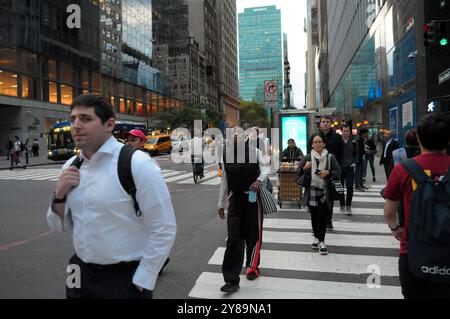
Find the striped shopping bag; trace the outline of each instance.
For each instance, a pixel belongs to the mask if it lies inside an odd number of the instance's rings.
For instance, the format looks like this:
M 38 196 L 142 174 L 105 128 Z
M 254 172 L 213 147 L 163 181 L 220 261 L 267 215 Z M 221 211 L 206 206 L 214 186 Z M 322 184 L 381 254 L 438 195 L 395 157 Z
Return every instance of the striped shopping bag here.
M 262 209 L 263 213 L 266 215 L 276 213 L 278 210 L 275 198 L 273 196 L 270 192 L 266 187 L 263 187 L 259 190 L 258 195 L 258 203 Z

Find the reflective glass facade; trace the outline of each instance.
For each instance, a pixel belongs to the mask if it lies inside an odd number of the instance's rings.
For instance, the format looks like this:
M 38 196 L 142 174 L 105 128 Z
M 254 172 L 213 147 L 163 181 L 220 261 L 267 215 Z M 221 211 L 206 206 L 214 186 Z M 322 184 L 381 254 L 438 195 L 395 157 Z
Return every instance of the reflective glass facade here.
M 0 39 L 0 95 L 54 103 L 56 111 L 59 104 L 70 105 L 75 96 L 91 92 L 106 95 L 115 107 L 117 112 L 142 116 L 152 116 L 157 105 L 155 101 L 166 99 L 165 107 L 176 107 L 181 105 L 179 101 L 149 89 L 164 85 L 164 81 L 158 76 L 159 72 L 149 65 L 151 58 L 151 1 L 121 1 L 117 0 L 99 1 L 80 1 L 80 6 L 83 13 L 82 29 L 66 29 L 66 7 L 73 1 L 63 0 L 58 2 L 33 0 L 17 2 L 4 0 L 0 2 L 0 18 L 10 23 L 0 24 L 0 34 L 5 36 Z M 128 60 L 111 60 L 111 64 L 125 65 L 120 74 L 113 75 L 101 66 L 106 55 L 108 60 L 113 57 L 103 44 L 109 44 L 107 48 L 112 48 L 114 42 L 118 51 L 124 44 L 131 43 L 123 57 L 132 57 Z M 137 20 L 138 25 L 125 31 L 121 27 L 122 16 L 121 7 L 137 6 L 127 13 L 126 23 L 136 24 L 131 20 L 139 13 L 141 18 Z M 20 33 L 24 37 L 15 37 Z M 102 39 L 111 39 L 104 43 Z M 122 34 L 127 41 L 122 41 Z M 28 30 L 23 35 L 22 30 Z M 117 57 L 122 57 L 119 51 Z M 118 40 L 115 35 L 120 35 Z
M 239 62 L 240 84 L 240 98 L 245 101 L 250 101 L 254 100 L 264 104 L 264 80 L 277 80 L 279 88 L 278 108 L 281 109 L 283 105 L 283 65 L 281 19 L 281 12 L 274 6 L 266 6 L 268 7 L 250 8 L 245 9 L 244 13 L 239 14 Z
M 352 119 L 354 126 L 368 119 L 368 127 L 374 131 L 382 128 L 392 130 L 397 139 L 402 143 L 404 133 L 409 129 L 417 125 L 416 104 L 416 60 L 408 58 L 408 55 L 416 50 L 416 34 L 421 31 L 414 20 L 416 6 L 414 1 L 400 0 L 393 2 L 379 2 L 382 6 L 373 11 L 378 13 L 371 23 L 366 25 L 367 31 L 366 35 L 331 94 L 330 100 L 327 106 L 336 108 L 335 114 L 338 121 Z

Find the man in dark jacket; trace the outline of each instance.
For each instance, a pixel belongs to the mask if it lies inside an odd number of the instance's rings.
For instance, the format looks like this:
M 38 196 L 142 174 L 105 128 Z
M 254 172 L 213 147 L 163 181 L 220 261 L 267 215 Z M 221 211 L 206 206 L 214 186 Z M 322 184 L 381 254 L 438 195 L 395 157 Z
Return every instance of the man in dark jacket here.
M 399 143 L 393 138 L 392 132 L 386 130 L 385 135 L 386 142 L 383 143 L 383 145 L 381 157 L 380 162 L 380 166 L 383 165 L 385 170 L 387 181 L 389 178 L 390 174 L 392 171 L 394 167 L 393 154 L 392 156 L 393 151 L 394 151 L 400 147 Z
M 343 154 L 344 148 L 344 142 L 341 135 L 337 134 L 335 130 L 331 128 L 332 122 L 332 117 L 329 115 L 325 115 L 321 117 L 320 122 L 319 134 L 322 136 L 325 142 L 325 148 L 330 154 L 334 155 L 337 161 L 340 166 L 342 165 Z M 329 221 L 327 223 L 327 230 L 333 230 L 332 218 L 333 212 L 333 205 L 330 211 Z
M 365 144 L 368 139 L 368 135 L 369 131 L 366 127 L 361 127 L 359 130 L 359 136 L 357 140 L 358 147 L 359 151 L 359 155 L 355 170 L 355 189 L 359 191 L 363 192 L 367 189 L 369 189 L 364 186 L 363 176 L 364 164 L 365 148 Z
M 285 149 L 282 154 L 281 158 L 282 158 L 281 162 L 291 162 L 300 161 L 303 159 L 304 155 L 300 148 L 297 147 L 294 139 L 289 139 L 288 142 L 288 148 Z
M 353 189 L 355 172 L 355 168 L 359 158 L 359 151 L 358 144 L 351 134 L 350 126 L 344 125 L 342 129 L 344 144 L 344 155 L 341 167 L 341 181 L 342 185 L 346 185 L 347 192 L 346 193 L 346 198 L 340 201 L 340 212 L 342 213 L 346 212 L 348 216 L 351 216 L 352 214 L 351 206 L 353 197 Z

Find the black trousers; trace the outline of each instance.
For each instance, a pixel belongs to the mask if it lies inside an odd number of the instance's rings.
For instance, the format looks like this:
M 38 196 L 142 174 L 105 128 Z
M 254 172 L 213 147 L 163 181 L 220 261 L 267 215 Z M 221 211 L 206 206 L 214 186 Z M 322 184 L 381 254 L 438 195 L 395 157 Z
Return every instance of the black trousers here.
M 409 270 L 408 265 L 408 255 L 400 255 L 399 260 L 399 273 L 400 281 L 402 289 L 402 293 L 405 299 L 450 299 L 450 284 L 446 283 L 438 283 L 426 281 L 417 277 Z
M 152 299 L 152 291 L 145 290 L 141 293 L 132 282 L 132 278 L 136 270 L 139 265 L 139 261 L 116 264 L 118 265 L 103 266 L 84 263 L 76 254 L 69 261 L 69 265 L 78 265 L 80 272 L 80 287 L 76 287 L 72 288 L 71 280 L 68 280 L 66 287 L 66 295 L 67 299 Z
M 394 167 L 393 163 L 391 162 L 387 163 L 383 163 L 384 168 L 386 176 L 386 179 L 389 180 L 389 177 Z
M 343 206 L 351 206 L 353 197 L 353 192 L 354 188 L 353 187 L 355 175 L 355 171 L 353 167 L 343 167 L 341 170 L 341 183 L 346 186 L 346 199 L 341 201 L 340 200 L 340 205 Z
M 355 174 L 355 186 L 356 188 L 360 188 L 364 185 L 363 182 L 363 168 L 364 168 L 363 160 L 362 160 L 356 165 Z
M 242 269 L 245 251 L 247 256 L 246 263 L 247 270 L 246 273 L 255 272 L 259 274 L 260 253 L 262 242 L 262 237 L 263 215 L 262 211 L 258 209 L 258 203 L 248 203 L 248 195 L 244 194 L 232 194 L 229 199 L 229 203 L 227 220 L 228 236 L 226 249 L 222 266 L 222 271 L 225 282 L 230 282 L 234 284 L 238 284 L 240 280 L 239 276 Z
M 325 241 L 326 229 L 329 213 L 330 208 L 329 207 L 326 203 L 320 203 L 317 207 L 313 206 L 309 206 L 311 217 L 312 228 L 314 233 L 315 238 L 318 238 L 320 242 L 321 241 Z

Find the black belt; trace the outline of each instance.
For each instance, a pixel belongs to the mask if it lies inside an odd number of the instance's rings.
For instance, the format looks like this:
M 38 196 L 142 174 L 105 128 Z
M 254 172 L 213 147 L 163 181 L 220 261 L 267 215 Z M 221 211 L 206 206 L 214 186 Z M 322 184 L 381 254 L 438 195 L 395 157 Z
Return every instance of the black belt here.
M 104 265 L 89 263 L 83 263 L 87 266 L 92 269 L 97 270 L 107 270 L 122 269 L 126 269 L 134 267 L 136 267 L 139 265 L 140 261 L 133 261 L 129 262 L 122 262 L 115 264 Z

